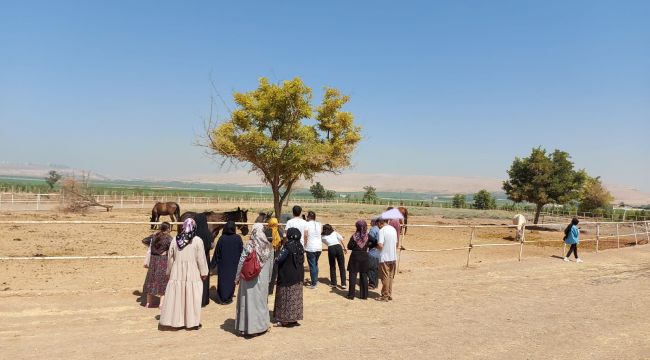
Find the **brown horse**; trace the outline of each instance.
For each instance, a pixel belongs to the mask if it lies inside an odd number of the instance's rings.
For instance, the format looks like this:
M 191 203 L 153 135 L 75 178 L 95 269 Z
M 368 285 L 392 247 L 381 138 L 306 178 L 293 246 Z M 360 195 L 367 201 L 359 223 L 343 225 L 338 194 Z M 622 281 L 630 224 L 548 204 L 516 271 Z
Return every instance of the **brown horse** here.
M 208 223 L 213 222 L 223 222 L 232 221 L 240 223 L 247 223 L 247 214 L 248 210 L 243 210 L 238 207 L 237 210 L 219 213 L 211 211 L 202 212 L 206 215 Z M 216 239 L 220 231 L 224 228 L 225 224 L 208 224 L 208 228 L 213 234 Z M 197 213 L 189 211 L 182 214 L 179 221 L 181 223 L 188 218 L 194 218 Z M 249 231 L 248 225 L 244 224 L 237 225 L 237 227 L 241 232 L 242 235 L 247 235 Z M 181 225 L 178 225 L 178 231 L 181 232 Z
M 170 216 L 172 222 L 179 221 L 180 217 L 180 207 L 177 203 L 173 202 L 165 202 L 167 203 L 156 202 L 152 210 L 151 222 L 158 222 L 161 215 L 166 215 Z M 157 225 L 152 224 L 150 229 L 154 229 Z
M 407 225 L 408 223 L 408 209 L 405 207 L 400 206 L 400 207 L 397 208 L 400 212 L 402 215 L 404 219 L 402 221 L 400 218 L 400 224 L 404 224 Z M 406 226 L 404 227 L 403 228 L 403 234 L 406 234 L 408 227 Z M 388 207 L 387 210 L 390 210 L 394 208 L 394 207 L 390 206 L 392 207 Z

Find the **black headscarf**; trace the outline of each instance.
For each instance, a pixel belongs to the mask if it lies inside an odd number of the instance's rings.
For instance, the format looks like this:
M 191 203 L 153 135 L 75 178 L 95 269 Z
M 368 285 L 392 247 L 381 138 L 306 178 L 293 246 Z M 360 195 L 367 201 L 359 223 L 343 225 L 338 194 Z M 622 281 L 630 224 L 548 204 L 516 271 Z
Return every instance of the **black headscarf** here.
M 232 235 L 236 233 L 236 225 L 234 221 L 231 220 L 227 222 L 224 227 L 223 232 L 224 235 Z
M 278 285 L 283 286 L 290 286 L 303 281 L 304 277 L 303 265 L 304 259 L 304 250 L 302 244 L 300 243 L 301 233 L 298 229 L 294 228 L 287 229 L 287 241 L 284 247 L 288 253 L 288 257 L 284 262 L 279 265 L 278 272 Z
M 195 215 L 194 219 L 196 223 L 196 233 L 195 235 L 201 238 L 203 242 L 206 255 L 206 257 L 210 250 L 214 239 L 214 234 L 210 230 L 208 226 L 206 213 L 199 213 Z

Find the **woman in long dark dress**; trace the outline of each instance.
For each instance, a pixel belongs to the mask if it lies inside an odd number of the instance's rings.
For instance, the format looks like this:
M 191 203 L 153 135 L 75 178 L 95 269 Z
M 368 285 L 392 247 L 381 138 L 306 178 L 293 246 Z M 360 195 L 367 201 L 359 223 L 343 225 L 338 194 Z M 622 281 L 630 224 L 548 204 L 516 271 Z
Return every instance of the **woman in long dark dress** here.
M 217 242 L 215 251 L 211 263 L 211 268 L 217 268 L 216 272 L 218 277 L 217 288 L 217 303 L 225 305 L 232 303 L 235 289 L 235 282 L 239 260 L 243 249 L 243 242 L 241 236 L 236 233 L 236 225 L 234 221 L 228 221 L 223 229 L 223 233 Z
M 199 213 L 195 215 L 194 219 L 196 223 L 196 230 L 195 234 L 203 241 L 206 260 L 206 264 L 210 262 L 210 255 L 209 253 L 213 246 L 214 234 L 210 230 L 208 226 L 207 220 L 207 216 L 203 213 Z M 210 300 L 209 297 L 210 279 L 209 275 L 203 279 L 202 307 L 208 305 Z
M 298 325 L 298 320 L 303 320 L 303 292 L 304 270 L 303 266 L 304 260 L 304 250 L 300 241 L 302 236 L 301 231 L 295 228 L 291 228 L 287 230 L 287 241 L 280 250 L 280 254 L 275 261 L 278 263 L 278 273 L 274 311 L 274 317 L 276 322 L 281 326 L 293 326 Z
M 368 241 L 367 224 L 365 220 L 359 220 L 355 223 L 356 231 L 350 238 L 347 248 L 352 251 L 348 262 L 349 280 L 350 286 L 348 292 L 347 298 L 351 300 L 354 299 L 357 276 L 358 274 L 360 278 L 360 299 L 367 299 L 368 295 L 368 277 L 369 265 L 368 250 L 369 246 Z

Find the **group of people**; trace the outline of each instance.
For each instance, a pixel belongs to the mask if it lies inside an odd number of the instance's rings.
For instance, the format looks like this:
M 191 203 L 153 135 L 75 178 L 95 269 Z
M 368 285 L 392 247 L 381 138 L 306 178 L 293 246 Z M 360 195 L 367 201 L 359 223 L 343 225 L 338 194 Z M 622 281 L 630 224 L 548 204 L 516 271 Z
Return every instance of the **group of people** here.
M 201 307 L 209 304 L 209 274 L 214 272 L 218 276 L 216 302 L 220 304 L 231 304 L 238 285 L 235 328 L 241 335 L 250 336 L 264 333 L 270 329 L 271 323 L 268 306 L 268 296 L 275 293 L 273 315 L 276 326 L 290 327 L 299 325 L 298 321 L 303 320 L 303 288 L 315 289 L 318 284 L 318 261 L 324 244 L 327 248 L 330 268 L 330 286 L 348 290 L 347 299 L 354 299 L 358 279 L 361 299 L 367 299 L 369 289 L 376 289 L 382 282 L 380 301 L 392 301 L 392 283 L 395 272 L 400 233 L 400 222 L 374 218 L 369 231 L 366 220 L 358 220 L 355 224 L 356 230 L 345 245 L 341 235 L 329 224 L 321 225 L 311 210 L 304 219 L 300 205 L 292 208 L 293 217 L 287 220 L 284 228 L 280 228 L 276 218 L 272 218 L 266 223 L 255 223 L 250 234 L 250 239 L 245 245 L 240 235 L 236 234 L 236 224 L 231 221 L 225 224 L 211 260 L 208 253 L 212 245 L 212 234 L 207 227 L 207 219 L 198 215 L 183 222 L 182 229 L 174 239 L 169 233 L 171 228 L 168 223 L 162 223 L 160 231 L 142 241 L 149 247 L 145 265 L 148 269 L 143 290 L 146 295 L 146 307 L 154 306 L 154 296 L 160 296 L 160 325 L 164 327 L 196 329 L 200 328 Z M 254 278 L 242 276 L 242 269 L 252 257 L 258 267 Z M 345 255 L 349 249 L 351 253 L 347 265 L 349 289 L 346 284 Z M 306 257 L 311 277 L 305 283 L 304 264 Z M 336 265 L 340 272 L 340 286 L 337 280 Z

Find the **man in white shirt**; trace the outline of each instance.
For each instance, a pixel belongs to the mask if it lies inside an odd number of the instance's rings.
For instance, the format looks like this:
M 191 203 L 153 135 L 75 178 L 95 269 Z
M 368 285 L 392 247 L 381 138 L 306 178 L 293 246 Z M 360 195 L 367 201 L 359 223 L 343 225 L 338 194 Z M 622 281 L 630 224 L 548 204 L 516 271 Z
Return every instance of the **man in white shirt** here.
M 307 221 L 301 217 L 302 209 L 300 206 L 296 205 L 292 208 L 292 213 L 294 217 L 292 219 L 288 220 L 285 226 L 285 235 L 286 237 L 287 230 L 291 228 L 295 228 L 299 230 L 301 234 L 301 242 L 305 247 L 307 240 L 308 236 L 307 225 Z
M 307 215 L 307 226 L 306 230 L 307 234 L 307 241 L 305 247 L 305 251 L 310 271 L 311 282 L 309 286 L 310 289 L 315 289 L 318 281 L 318 261 L 322 251 L 322 240 L 321 238 L 322 228 L 320 223 L 316 221 L 316 213 L 310 210 Z
M 396 266 L 398 237 L 397 236 L 397 230 L 393 227 L 387 224 L 386 219 L 381 219 L 378 221 L 379 231 L 377 247 L 381 252 L 379 262 L 379 275 L 382 285 L 380 301 L 388 301 L 392 300 L 392 285 L 395 274 Z

